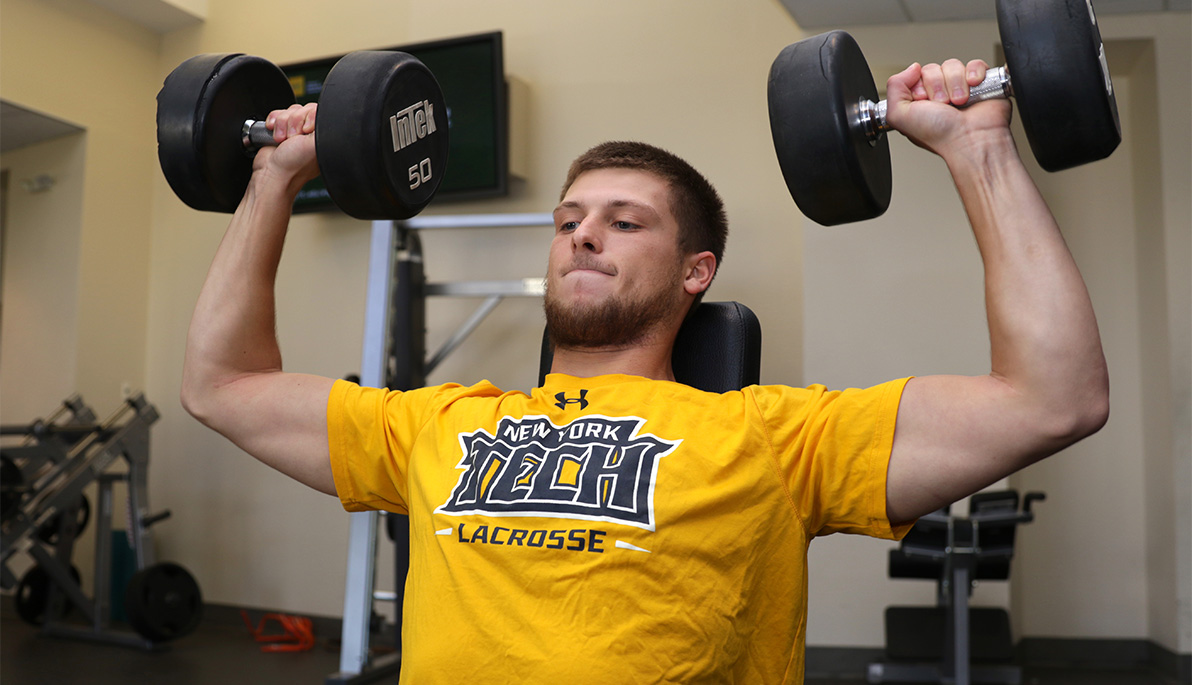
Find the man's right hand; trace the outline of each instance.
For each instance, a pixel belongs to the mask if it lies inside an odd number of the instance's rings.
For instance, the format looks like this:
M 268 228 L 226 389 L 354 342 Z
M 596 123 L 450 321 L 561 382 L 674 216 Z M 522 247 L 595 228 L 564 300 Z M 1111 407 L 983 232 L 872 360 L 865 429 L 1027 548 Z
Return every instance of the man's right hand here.
M 272 132 L 276 147 L 263 147 L 257 152 L 253 163 L 254 177 L 263 177 L 282 184 L 295 193 L 306 183 L 319 175 L 319 170 L 315 152 L 315 123 L 317 104 L 311 103 L 304 105 L 292 105 L 288 109 L 271 111 L 266 120 L 266 125 Z

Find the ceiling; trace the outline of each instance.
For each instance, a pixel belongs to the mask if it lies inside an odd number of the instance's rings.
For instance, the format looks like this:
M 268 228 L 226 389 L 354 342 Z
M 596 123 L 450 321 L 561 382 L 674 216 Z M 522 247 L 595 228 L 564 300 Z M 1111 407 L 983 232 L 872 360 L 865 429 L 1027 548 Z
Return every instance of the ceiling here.
M 83 128 L 67 122 L 0 100 L 0 154 L 62 136 L 83 132 Z
M 980 19 L 993 19 L 995 3 L 990 0 L 779 0 L 802 28 L 838 27 L 860 25 Z M 205 21 L 207 0 L 90 0 L 93 2 L 159 33 L 164 33 Z M 1192 0 L 1093 0 L 1097 14 L 1115 14 L 1172 11 L 1189 11 L 1192 7 Z
M 779 0 L 801 27 L 807 29 L 862 25 L 981 19 L 994 19 L 994 3 L 987 0 Z M 204 21 L 205 0 L 189 0 L 189 8 L 183 7 L 180 0 L 90 0 L 95 3 L 140 24 L 157 33 L 165 33 Z M 6 152 L 57 137 L 83 131 L 80 127 L 0 100 L 0 152 Z M 1192 10 L 1192 0 L 1096 0 L 1095 7 L 1098 14 L 1113 14 Z
M 206 14 L 206 0 L 90 0 L 92 2 L 160 34 L 203 22 Z
M 836 28 L 845 26 L 984 19 L 995 19 L 995 3 L 987 0 L 779 0 L 799 25 L 806 29 Z M 1093 5 L 1097 15 L 1192 10 L 1192 0 L 1095 0 Z

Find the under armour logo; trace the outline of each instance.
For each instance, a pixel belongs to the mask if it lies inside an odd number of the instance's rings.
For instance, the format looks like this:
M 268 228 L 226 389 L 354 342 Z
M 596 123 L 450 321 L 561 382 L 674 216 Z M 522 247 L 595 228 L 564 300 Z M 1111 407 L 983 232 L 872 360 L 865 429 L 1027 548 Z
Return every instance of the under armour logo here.
M 561 409 L 566 409 L 567 404 L 578 403 L 581 410 L 586 409 L 589 403 L 585 398 L 588 391 L 582 388 L 579 392 L 579 397 L 575 399 L 566 398 L 566 393 L 562 392 L 555 395 L 557 401 L 556 406 Z

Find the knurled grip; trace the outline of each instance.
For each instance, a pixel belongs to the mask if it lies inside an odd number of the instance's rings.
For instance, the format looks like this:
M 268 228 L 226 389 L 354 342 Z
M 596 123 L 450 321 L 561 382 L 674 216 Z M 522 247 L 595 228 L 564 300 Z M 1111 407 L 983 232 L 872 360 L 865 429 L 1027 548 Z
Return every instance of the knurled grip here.
M 248 153 L 255 153 L 259 148 L 266 147 L 276 146 L 279 144 L 274 140 L 272 131 L 268 130 L 264 121 L 255 121 L 250 119 L 245 121 L 242 127 L 242 143 Z
M 981 83 L 970 88 L 969 99 L 964 106 L 991 99 L 1007 99 L 1013 95 L 1009 73 L 1006 66 L 988 69 L 985 77 Z M 887 112 L 887 100 L 882 100 L 876 103 L 866 99 L 860 102 L 855 124 L 862 128 L 871 141 L 887 131 L 891 130 L 886 118 Z

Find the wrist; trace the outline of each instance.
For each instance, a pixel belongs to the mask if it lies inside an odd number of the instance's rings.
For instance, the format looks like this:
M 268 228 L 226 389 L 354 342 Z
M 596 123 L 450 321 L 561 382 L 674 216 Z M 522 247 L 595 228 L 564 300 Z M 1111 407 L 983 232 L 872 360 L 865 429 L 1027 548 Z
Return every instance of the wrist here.
M 267 169 L 261 169 L 252 174 L 248 187 L 248 194 L 258 201 L 275 201 L 288 206 L 292 205 L 301 189 L 311 179 L 302 175 L 281 173 Z
M 939 154 L 944 160 L 954 175 L 970 170 L 979 170 L 999 167 L 1008 163 L 1021 163 L 1016 144 L 1008 127 L 999 129 L 974 131 L 954 140 L 939 150 Z

